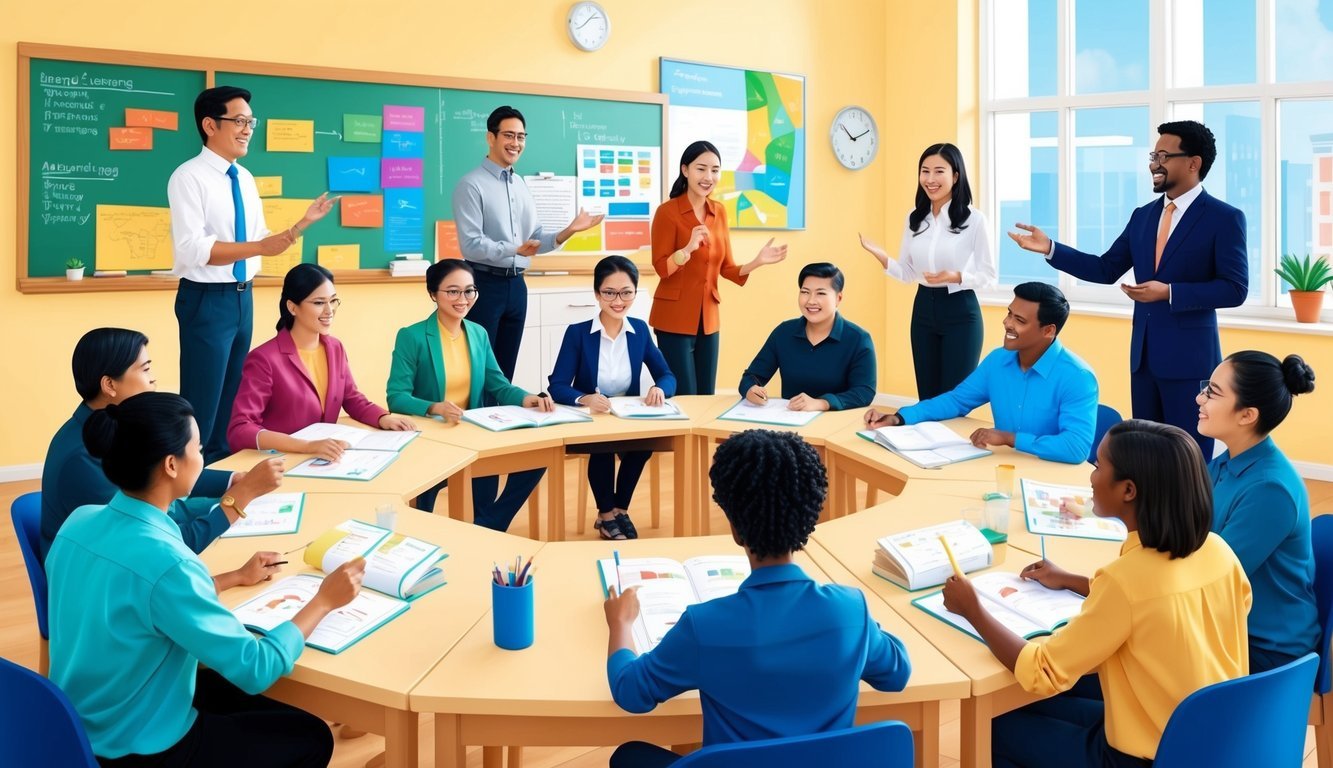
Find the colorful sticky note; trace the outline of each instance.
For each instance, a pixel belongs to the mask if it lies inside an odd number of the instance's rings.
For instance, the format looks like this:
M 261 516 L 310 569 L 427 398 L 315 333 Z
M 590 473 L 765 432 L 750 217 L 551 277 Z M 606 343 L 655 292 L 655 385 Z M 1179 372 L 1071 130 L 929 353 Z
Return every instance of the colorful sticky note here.
M 341 244 L 339 245 L 320 245 L 317 249 L 317 260 L 319 265 L 331 270 L 354 270 L 360 268 L 360 244 Z
M 328 190 L 339 192 L 373 192 L 379 188 L 380 172 L 378 157 L 344 157 L 330 156 L 328 160 Z
M 154 110 L 126 108 L 125 113 L 125 126 L 142 127 L 176 131 L 178 127 L 178 114 L 173 111 Z
M 440 220 L 436 222 L 436 260 L 448 258 L 461 259 L 463 258 L 459 244 L 456 222 Z
M 384 236 L 385 250 L 391 253 L 421 252 L 423 248 L 424 232 L 424 191 L 418 188 L 386 189 L 384 197 Z
M 140 151 L 152 150 L 153 144 L 153 132 L 152 128 L 136 127 L 110 127 L 108 131 L 109 141 L 109 149 L 113 151 L 133 150 Z
M 344 114 L 343 133 L 343 141 L 351 143 L 379 143 L 381 139 L 382 127 L 382 117 L 378 115 Z
M 261 124 L 266 132 L 266 149 L 270 152 L 286 152 L 309 153 L 314 151 L 314 120 L 297 120 L 271 119 Z
M 341 217 L 340 222 L 342 227 L 383 227 L 384 215 L 383 197 L 377 195 L 343 195 L 340 200 Z
M 291 226 L 303 217 L 312 200 L 308 199 L 264 198 L 262 204 L 266 223 L 274 232 Z M 304 237 L 298 237 L 294 243 L 281 253 L 274 256 L 266 256 L 261 259 L 260 275 L 283 277 L 293 267 L 302 261 Z
M 134 206 L 96 205 L 95 268 L 99 270 L 146 270 L 171 268 L 174 260 L 169 208 Z
M 282 176 L 255 176 L 254 178 L 258 191 L 259 197 L 280 197 L 282 194 Z
M 603 251 L 601 226 L 592 228 L 575 234 L 568 239 L 563 246 L 562 250 L 567 252 Z
M 424 131 L 424 107 L 385 105 L 383 109 L 383 130 L 413 131 L 418 132 Z
M 605 249 L 612 251 L 624 251 L 637 250 L 650 244 L 649 220 L 608 220 L 604 222 L 605 236 Z
M 381 162 L 380 184 L 387 190 L 391 188 L 421 187 L 422 181 L 423 161 L 419 158 L 384 158 Z
M 417 158 L 424 157 L 424 132 L 396 131 L 385 131 L 383 135 L 382 148 L 382 156 L 388 158 Z

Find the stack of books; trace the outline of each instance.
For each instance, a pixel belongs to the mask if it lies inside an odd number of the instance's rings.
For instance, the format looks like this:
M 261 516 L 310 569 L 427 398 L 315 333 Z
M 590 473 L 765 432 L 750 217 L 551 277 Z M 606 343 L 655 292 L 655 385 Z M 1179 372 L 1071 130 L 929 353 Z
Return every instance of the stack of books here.
M 391 277 L 420 277 L 425 275 L 431 263 L 423 258 L 418 254 L 399 256 L 389 262 L 389 269 Z

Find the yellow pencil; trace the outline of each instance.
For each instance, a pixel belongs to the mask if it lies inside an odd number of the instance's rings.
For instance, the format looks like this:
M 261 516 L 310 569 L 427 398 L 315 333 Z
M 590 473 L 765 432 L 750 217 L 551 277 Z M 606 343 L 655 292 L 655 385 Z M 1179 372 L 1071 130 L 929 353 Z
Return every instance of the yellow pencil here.
M 965 578 L 964 573 L 959 564 L 945 536 L 940 534 L 939 539 L 944 551 L 948 558 L 956 576 L 961 579 Z

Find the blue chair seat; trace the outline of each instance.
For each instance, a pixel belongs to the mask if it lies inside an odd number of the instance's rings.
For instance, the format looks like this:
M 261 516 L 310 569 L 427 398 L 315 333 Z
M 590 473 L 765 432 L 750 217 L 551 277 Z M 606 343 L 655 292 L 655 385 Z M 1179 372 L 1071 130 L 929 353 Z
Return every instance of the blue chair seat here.
M 875 766 L 879 768 L 907 768 L 913 765 L 914 746 L 910 729 L 903 722 L 885 721 L 843 730 L 750 742 L 713 745 L 696 751 L 673 764 L 673 768 L 807 768 L 811 766 Z
M 97 763 L 81 721 L 62 691 L 44 677 L 5 659 L 0 659 L 0 710 L 6 714 L 0 721 L 0 762 L 9 766 L 58 766 L 62 768 L 97 767 Z

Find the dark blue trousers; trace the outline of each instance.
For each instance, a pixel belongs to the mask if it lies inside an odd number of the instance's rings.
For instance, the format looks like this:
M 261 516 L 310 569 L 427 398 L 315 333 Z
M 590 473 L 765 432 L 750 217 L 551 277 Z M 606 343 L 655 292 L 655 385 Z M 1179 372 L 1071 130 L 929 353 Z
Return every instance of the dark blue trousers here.
M 1185 379 L 1165 379 L 1156 377 L 1146 371 L 1146 363 L 1140 370 L 1131 373 L 1131 397 L 1133 417 L 1174 425 L 1186 431 L 1200 446 L 1205 462 L 1213 459 L 1214 439 L 1198 433 L 1198 406 L 1195 400 L 1201 388 L 1199 382 L 1211 377 L 1211 370 L 1203 373 L 1200 377 Z
M 180 357 L 180 394 L 192 404 L 198 425 L 205 461 L 212 462 L 231 454 L 225 438 L 233 403 L 239 387 L 244 360 L 250 349 L 253 331 L 253 283 L 202 283 L 181 279 L 174 307 L 179 327 Z
M 1153 764 L 1150 760 L 1125 754 L 1109 746 L 1104 732 L 1105 706 L 1097 675 L 1087 675 L 1080 679 L 1069 691 L 1028 705 L 995 718 L 992 723 L 992 761 L 995 768 L 1140 768 Z
M 468 319 L 482 326 L 486 330 L 498 364 L 506 379 L 512 382 L 524 328 L 528 301 L 526 283 L 522 275 L 508 276 L 493 274 L 477 269 L 474 276 L 479 295 L 468 313 Z M 481 405 L 474 403 L 472 408 Z M 488 406 L 496 403 L 486 402 Z
M 545 469 L 535 469 L 508 475 L 504 491 L 497 496 L 499 476 L 475 477 L 472 482 L 474 524 L 500 531 L 507 530 L 514 517 L 526 502 L 544 474 Z M 445 480 L 417 497 L 417 509 L 426 512 L 434 512 L 438 493 L 448 485 Z
M 626 451 L 617 453 L 594 453 L 589 456 L 587 476 L 598 513 L 605 513 L 617 508 L 628 511 L 638 482 L 645 466 L 652 455 L 652 451 Z M 616 470 L 616 456 L 620 459 L 619 471 Z
M 668 366 L 677 380 L 677 395 L 714 395 L 715 389 L 720 340 L 720 332 L 706 335 L 703 331 L 703 321 L 701 316 L 696 334 L 678 334 L 655 329 L 659 348 Z

